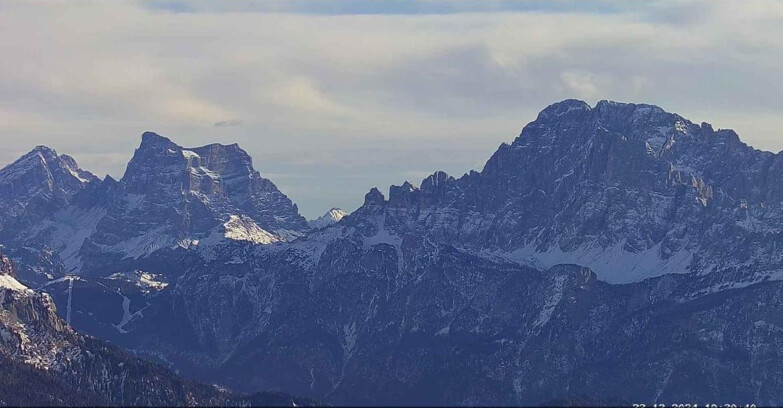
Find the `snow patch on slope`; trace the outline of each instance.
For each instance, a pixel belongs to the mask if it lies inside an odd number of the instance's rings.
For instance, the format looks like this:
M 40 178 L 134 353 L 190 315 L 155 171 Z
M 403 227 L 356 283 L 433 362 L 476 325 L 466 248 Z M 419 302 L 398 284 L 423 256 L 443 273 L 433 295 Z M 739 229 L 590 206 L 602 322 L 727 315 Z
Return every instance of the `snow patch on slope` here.
M 268 245 L 287 241 L 286 238 L 278 234 L 274 234 L 258 226 L 252 218 L 244 216 L 230 215 L 228 221 L 213 230 L 204 238 L 193 242 L 198 248 L 199 253 L 203 259 L 208 261 L 217 258 L 220 247 L 232 241 L 238 241 L 249 242 L 258 245 Z
M 137 259 L 141 257 L 147 256 L 158 250 L 176 247 L 180 242 L 172 236 L 167 233 L 167 227 L 163 226 L 155 229 L 145 234 L 129 239 L 108 249 L 113 252 L 118 252 L 124 255 L 124 258 L 130 258 Z
M 611 247 L 589 246 L 580 248 L 574 251 L 562 251 L 558 245 L 553 245 L 549 250 L 541 252 L 537 251 L 535 244 L 530 244 L 520 249 L 510 252 L 493 252 L 492 255 L 541 268 L 547 269 L 559 264 L 575 264 L 589 268 L 595 272 L 599 280 L 614 284 L 623 284 L 644 281 L 642 280 L 673 273 L 690 273 L 690 265 L 693 259 L 693 254 L 685 249 L 673 254 L 667 259 L 661 258 L 661 246 L 658 244 L 648 249 L 634 253 L 624 250 L 625 242 L 621 242 Z
M 317 219 L 308 221 L 309 226 L 314 229 L 318 229 L 323 228 L 338 222 L 349 213 L 339 208 L 332 208 L 326 213 Z
M 566 278 L 566 276 L 556 276 L 553 287 L 553 292 L 547 299 L 537 319 L 533 324 L 535 327 L 539 328 L 545 325 L 550 319 L 555 309 L 562 299 L 563 293 L 563 289 Z
M 106 213 L 106 209 L 96 208 L 85 210 L 72 206 L 57 212 L 49 219 L 43 221 L 35 226 L 27 235 L 27 241 L 33 240 L 42 235 L 48 234 L 48 245 L 58 253 L 69 273 L 76 273 L 80 272 L 82 264 L 79 252 L 85 240 L 95 232 L 98 224 Z
M 238 241 L 248 241 L 257 244 L 269 244 L 282 241 L 281 238 L 259 227 L 251 218 L 244 216 L 231 215 L 229 221 L 223 224 L 225 238 Z
M 168 285 L 168 283 L 162 280 L 162 276 L 139 270 L 135 270 L 131 272 L 118 272 L 109 276 L 108 279 L 115 280 L 120 280 L 131 283 L 141 290 L 146 293 L 153 291 L 159 291 L 165 289 Z
M 131 300 L 126 296 L 118 289 L 117 292 L 123 299 L 122 307 L 123 309 L 123 316 L 120 322 L 114 326 L 120 333 L 125 334 L 130 331 L 125 329 L 125 326 L 132 321 L 143 318 L 143 312 L 149 304 L 144 308 L 140 309 L 133 313 L 130 313 L 130 306 Z
M 246 216 L 230 215 L 228 221 L 213 230 L 206 236 L 202 238 L 184 239 L 178 239 L 171 235 L 165 226 L 153 230 L 143 235 L 132 238 L 110 248 L 109 250 L 123 254 L 125 258 L 131 258 L 136 259 L 150 255 L 154 252 L 162 249 L 187 248 L 197 246 L 207 253 L 211 252 L 211 248 L 228 241 L 243 241 L 266 245 L 286 241 L 285 237 L 265 230 L 256 224 L 252 218 Z
M 300 256 L 291 257 L 291 260 L 308 269 L 315 267 L 319 262 L 323 253 L 328 245 L 353 233 L 354 229 L 340 226 L 332 226 L 334 227 L 318 230 L 307 236 L 307 239 L 298 241 L 293 243 L 287 247 L 294 251 Z M 280 247 L 280 250 L 285 250 L 286 247 Z
M 9 275 L 2 274 L 0 277 L 0 288 L 14 291 L 19 292 L 31 291 L 30 289 L 21 283 L 13 277 Z
M 376 233 L 374 236 L 364 237 L 363 246 L 366 249 L 373 246 L 381 244 L 386 244 L 398 247 L 402 244 L 402 239 L 395 234 L 393 234 L 385 227 L 386 215 L 385 213 L 382 215 L 375 217 L 374 223 L 376 227 Z
M 187 157 L 186 158 L 191 160 L 196 159 L 200 159 L 200 155 L 199 155 L 195 152 L 191 150 L 183 149 L 182 152 L 183 156 Z

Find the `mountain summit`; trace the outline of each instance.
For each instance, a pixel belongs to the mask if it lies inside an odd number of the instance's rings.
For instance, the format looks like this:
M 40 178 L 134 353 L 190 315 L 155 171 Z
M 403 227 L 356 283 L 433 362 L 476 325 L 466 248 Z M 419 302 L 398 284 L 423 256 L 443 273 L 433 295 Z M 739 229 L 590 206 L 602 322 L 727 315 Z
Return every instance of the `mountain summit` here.
M 228 145 L 213 144 L 195 148 L 184 148 L 153 132 L 144 132 L 140 146 L 129 163 L 126 171 L 117 188 L 117 198 L 112 201 L 107 209 L 107 216 L 98 224 L 96 233 L 91 239 L 92 244 L 104 250 L 115 251 L 131 257 L 145 256 L 160 249 L 178 246 L 187 247 L 196 243 L 217 228 L 224 229 L 232 217 L 244 217 L 278 241 L 291 239 L 302 235 L 308 228 L 306 221 L 298 212 L 297 207 L 268 180 L 264 178 L 253 168 L 250 156 L 236 144 Z
M 72 157 L 65 155 L 58 155 L 56 151 L 45 146 L 37 146 L 30 152 L 0 170 L 0 236 L 6 236 L 36 220 L 39 220 L 59 208 L 69 204 L 73 196 L 84 189 L 87 184 L 98 181 L 97 177 L 91 173 L 80 168 Z
M 308 221 L 309 226 L 314 229 L 324 228 L 325 227 L 333 224 L 339 222 L 342 218 L 348 214 L 348 213 L 343 210 L 339 208 L 332 208 L 323 215 L 317 219 Z
M 0 231 L 14 258 L 21 260 L 20 275 L 29 281 L 39 283 L 65 274 L 119 268 L 135 259 L 146 258 L 181 248 L 214 245 L 227 240 L 243 240 L 259 243 L 283 242 L 303 235 L 309 228 L 306 219 L 299 214 L 297 206 L 270 181 L 253 168 L 251 157 L 236 144 L 228 145 L 213 144 L 195 148 L 185 148 L 154 132 L 145 132 L 123 177 L 118 181 L 108 177 L 104 181 L 79 168 L 70 156 L 59 156 L 51 149 L 41 146 L 0 171 L 0 208 L 6 209 L 0 217 Z
M 783 155 L 755 150 L 741 142 L 733 130 L 714 130 L 708 123 L 698 125 L 655 106 L 601 101 L 594 108 L 581 101 L 568 100 L 546 107 L 511 144 L 502 144 L 480 172 L 472 172 L 456 180 L 438 172 L 423 181 L 419 190 L 407 184 L 391 188 L 387 204 L 388 224 L 398 234 L 421 230 L 446 242 L 498 254 L 505 258 L 549 266 L 569 261 L 593 268 L 601 279 L 614 283 L 628 283 L 668 273 L 708 272 L 717 268 L 725 271 L 714 278 L 727 281 L 758 281 L 772 277 L 783 268 L 783 257 L 776 252 L 752 249 L 768 247 L 782 227 L 778 214 L 783 214 Z M 741 275 L 728 272 L 736 264 L 748 265 Z

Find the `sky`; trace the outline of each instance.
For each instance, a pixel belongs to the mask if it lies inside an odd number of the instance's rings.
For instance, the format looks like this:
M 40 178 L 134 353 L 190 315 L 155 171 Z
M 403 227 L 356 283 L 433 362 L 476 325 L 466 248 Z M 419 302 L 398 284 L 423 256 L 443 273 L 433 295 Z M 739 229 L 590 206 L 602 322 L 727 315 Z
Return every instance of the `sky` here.
M 601 99 L 655 104 L 697 122 L 706 121 L 718 128 L 734 128 L 745 142 L 757 148 L 777 152 L 783 149 L 783 2 L 768 0 L 657 0 L 647 1 L 621 0 L 384 0 L 152 1 L 130 2 L 102 1 L 0 1 L 0 167 L 42 143 L 74 158 L 87 170 L 120 178 L 144 131 L 153 130 L 188 148 L 211 143 L 238 143 L 254 157 L 254 167 L 295 201 L 305 217 L 315 218 L 334 206 L 353 211 L 372 187 L 386 188 L 407 180 L 417 185 L 428 174 L 441 169 L 457 177 L 472 169 L 480 170 L 499 144 L 512 141 L 543 107 L 562 99 L 575 98 L 594 104 Z

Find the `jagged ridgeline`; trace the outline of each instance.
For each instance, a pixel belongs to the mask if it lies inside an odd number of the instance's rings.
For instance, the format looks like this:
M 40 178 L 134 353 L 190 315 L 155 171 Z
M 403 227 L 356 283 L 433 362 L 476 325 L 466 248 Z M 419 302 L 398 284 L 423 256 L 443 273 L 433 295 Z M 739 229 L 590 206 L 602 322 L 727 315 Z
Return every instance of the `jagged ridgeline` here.
M 308 224 L 291 201 L 252 168 L 249 156 L 234 145 L 185 149 L 162 137 L 147 133 L 121 181 L 98 179 L 81 170 L 72 161 L 40 148 L 0 171 L 0 207 L 5 210 L 0 238 L 20 267 L 20 279 L 47 290 L 74 327 L 174 367 L 186 376 L 242 391 L 280 390 L 337 404 L 538 405 L 570 400 L 615 405 L 638 402 L 731 401 L 761 405 L 782 405 L 783 295 L 783 155 L 751 149 L 732 130 L 716 130 L 651 105 L 567 100 L 545 108 L 511 144 L 502 144 L 482 169 L 455 178 L 438 171 L 420 183 L 392 186 L 387 197 L 374 188 L 359 209 L 348 215 L 336 210 Z
M 20 259 L 20 277 L 29 282 L 41 283 L 70 274 L 102 274 L 108 269 L 167 257 L 178 249 L 214 247 L 226 239 L 265 243 L 286 241 L 303 235 L 309 227 L 295 205 L 270 182 L 254 170 L 250 156 L 236 144 L 227 146 L 214 144 L 188 150 L 154 133 L 146 132 L 123 177 L 117 181 L 108 176 L 103 180 L 79 168 L 73 159 L 45 147 L 39 147 L 0 171 L 0 238 L 11 251 L 13 257 Z

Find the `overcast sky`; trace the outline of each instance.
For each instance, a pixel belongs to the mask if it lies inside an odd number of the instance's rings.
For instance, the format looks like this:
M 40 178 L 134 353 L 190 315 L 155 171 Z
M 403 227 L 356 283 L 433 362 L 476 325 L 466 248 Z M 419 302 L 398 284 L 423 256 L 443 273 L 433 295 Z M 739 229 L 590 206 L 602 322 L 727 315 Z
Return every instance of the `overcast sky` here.
M 371 187 L 386 189 L 407 179 L 416 184 L 429 173 L 440 169 L 456 176 L 481 167 L 501 142 L 510 142 L 538 111 L 556 101 L 574 97 L 592 104 L 602 99 L 655 104 L 693 120 L 737 130 L 743 140 L 757 148 L 779 152 L 783 146 L 783 2 L 756 0 L 633 1 L 351 0 L 310 0 L 182 2 L 0 2 L 0 167 L 41 143 L 75 157 L 81 166 L 97 174 L 121 177 L 143 130 L 154 130 L 185 146 L 237 142 L 254 157 L 255 167 L 298 203 L 304 215 L 311 218 L 335 206 L 353 211 Z

